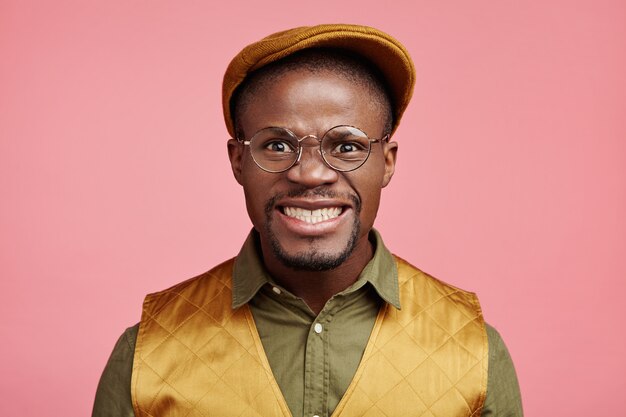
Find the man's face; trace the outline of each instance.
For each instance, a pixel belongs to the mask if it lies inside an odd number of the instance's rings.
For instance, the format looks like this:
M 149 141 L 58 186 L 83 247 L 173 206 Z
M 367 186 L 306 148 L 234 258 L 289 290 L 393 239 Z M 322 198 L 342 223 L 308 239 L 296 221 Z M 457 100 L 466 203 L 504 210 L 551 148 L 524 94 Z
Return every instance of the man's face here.
M 235 177 L 244 189 L 248 213 L 260 238 L 265 262 L 277 261 L 293 269 L 308 270 L 326 270 L 334 268 L 353 257 L 362 256 L 370 250 L 368 234 L 373 225 L 379 205 L 381 190 L 390 180 L 395 167 L 396 143 L 374 143 L 369 158 L 363 166 L 353 172 L 337 172 L 323 163 L 316 140 L 309 138 L 305 142 L 301 161 L 284 173 L 269 173 L 262 170 L 255 164 L 248 149 L 234 141 L 229 141 L 229 153 Z M 369 88 L 330 71 L 311 72 L 299 70 L 287 73 L 261 86 L 239 114 L 239 123 L 248 140 L 259 129 L 270 127 L 286 127 L 300 137 L 311 135 L 321 138 L 326 131 L 337 125 L 350 125 L 360 128 L 372 138 L 382 138 L 385 119 L 379 102 L 373 98 Z

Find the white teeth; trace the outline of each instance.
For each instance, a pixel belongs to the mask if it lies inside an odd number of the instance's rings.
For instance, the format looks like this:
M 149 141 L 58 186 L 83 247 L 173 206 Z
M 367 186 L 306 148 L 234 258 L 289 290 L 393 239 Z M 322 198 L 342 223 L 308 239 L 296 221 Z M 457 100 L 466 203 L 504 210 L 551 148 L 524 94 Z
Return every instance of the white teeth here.
M 317 223 L 334 218 L 338 217 L 342 211 L 342 207 L 334 207 L 311 210 L 309 210 L 297 207 L 284 207 L 284 211 L 285 215 L 292 217 L 305 222 L 313 224 Z

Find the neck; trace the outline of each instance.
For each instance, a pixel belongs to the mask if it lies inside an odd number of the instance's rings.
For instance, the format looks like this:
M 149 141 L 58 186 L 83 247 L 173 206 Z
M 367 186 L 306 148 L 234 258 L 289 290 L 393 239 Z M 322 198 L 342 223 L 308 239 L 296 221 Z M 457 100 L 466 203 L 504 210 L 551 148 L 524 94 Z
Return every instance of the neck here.
M 366 239 L 363 243 L 358 245 L 348 259 L 335 269 L 324 271 L 309 271 L 297 270 L 286 266 L 274 256 L 270 248 L 266 248 L 262 245 L 263 257 L 267 270 L 277 283 L 305 302 L 315 315 L 319 314 L 329 299 L 352 285 L 358 278 L 362 271 L 373 256 L 374 251 L 372 243 Z

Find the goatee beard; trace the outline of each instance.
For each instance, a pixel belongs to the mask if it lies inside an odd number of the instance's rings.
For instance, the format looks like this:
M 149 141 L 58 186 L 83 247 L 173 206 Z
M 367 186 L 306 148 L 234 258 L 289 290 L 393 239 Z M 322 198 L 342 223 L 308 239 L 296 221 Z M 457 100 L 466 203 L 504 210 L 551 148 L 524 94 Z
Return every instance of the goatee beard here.
M 278 239 L 272 231 L 272 215 L 276 201 L 286 195 L 284 194 L 279 194 L 270 199 L 266 205 L 265 210 L 266 219 L 265 226 L 265 231 L 271 246 L 272 252 L 277 259 L 287 267 L 297 271 L 307 271 L 316 272 L 332 270 L 344 263 L 350 256 L 356 247 L 360 233 L 361 226 L 359 216 L 361 209 L 361 202 L 357 196 L 351 194 L 346 196 L 354 203 L 355 216 L 350 236 L 345 246 L 339 253 L 334 254 L 322 252 L 323 248 L 315 247 L 315 238 L 310 239 L 312 249 L 307 252 L 300 252 L 293 254 L 288 253 L 281 245 Z M 313 195 L 329 198 L 337 198 L 338 194 L 325 189 L 316 189 L 312 190 L 295 190 L 287 193 L 287 196 L 292 198 L 299 197 L 305 197 Z

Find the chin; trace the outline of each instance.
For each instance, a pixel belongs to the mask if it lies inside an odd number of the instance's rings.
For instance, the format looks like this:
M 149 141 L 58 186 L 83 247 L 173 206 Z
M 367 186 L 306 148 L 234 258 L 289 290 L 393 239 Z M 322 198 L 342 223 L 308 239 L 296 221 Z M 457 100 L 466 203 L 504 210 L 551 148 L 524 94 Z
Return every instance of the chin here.
M 350 234 L 347 240 L 346 244 L 338 250 L 333 251 L 329 251 L 322 242 L 315 242 L 314 239 L 309 240 L 309 248 L 301 251 L 290 251 L 284 247 L 276 236 L 268 226 L 266 231 L 273 254 L 282 264 L 291 269 L 299 271 L 307 271 L 316 272 L 332 270 L 338 267 L 346 261 L 351 255 L 357 245 L 360 232 L 360 224 L 357 218 Z
M 335 254 L 312 252 L 303 252 L 292 254 L 285 253 L 280 247 L 273 247 L 274 254 L 282 264 L 291 269 L 299 271 L 307 271 L 316 272 L 332 270 L 338 267 L 348 259 L 352 252 L 352 250 L 347 250 L 341 253 Z

